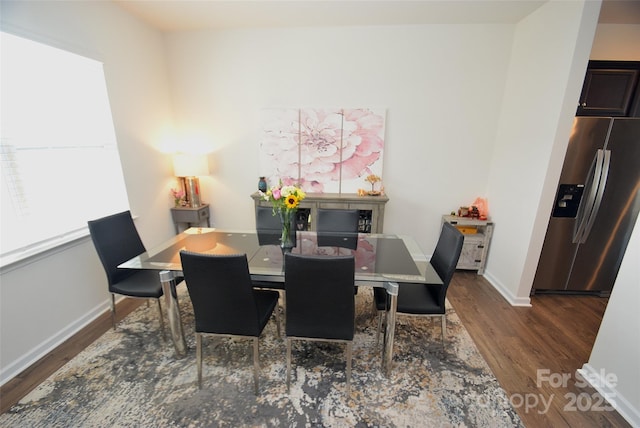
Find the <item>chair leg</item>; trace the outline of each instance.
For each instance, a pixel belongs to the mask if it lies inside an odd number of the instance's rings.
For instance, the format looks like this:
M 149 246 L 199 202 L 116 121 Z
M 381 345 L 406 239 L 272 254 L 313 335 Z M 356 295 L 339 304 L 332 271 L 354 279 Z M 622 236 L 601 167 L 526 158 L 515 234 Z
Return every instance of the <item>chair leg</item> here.
M 284 294 L 284 291 L 280 290 L 278 291 L 280 296 L 279 299 L 279 305 L 282 309 L 282 316 L 285 321 L 286 319 L 286 298 Z M 281 306 L 280 304 L 281 301 Z
M 346 348 L 346 393 L 347 397 L 350 396 L 350 381 L 351 377 L 352 355 L 352 342 L 348 342 Z
M 158 298 L 157 300 L 156 298 L 159 316 L 159 319 L 161 336 L 163 341 L 165 340 L 165 332 L 163 315 L 161 303 L 160 298 Z
M 379 344 L 379 342 L 382 325 L 382 321 L 383 315 L 382 317 L 383 312 L 378 310 L 377 334 L 376 337 L 376 348 Z
M 287 386 L 287 390 L 289 393 L 290 389 L 290 382 L 291 360 L 291 339 L 287 337 L 286 342 L 286 366 Z
M 259 391 L 259 344 L 258 337 L 253 337 L 253 350 L 254 372 L 254 383 L 255 395 L 258 395 Z
M 115 294 L 113 293 L 111 293 L 111 303 L 110 301 L 111 312 L 112 326 L 115 331 L 116 328 L 116 319 L 115 314 L 116 310 L 115 301 Z
M 441 318 L 442 335 L 442 339 L 443 349 L 445 348 L 445 344 L 446 326 L 446 315 L 443 314 Z
M 280 318 L 279 309 L 276 305 L 275 312 L 275 318 L 277 330 L 277 336 L 279 340 L 281 337 L 281 333 Z
M 201 389 L 202 387 L 202 334 L 196 332 L 196 350 L 197 368 L 197 372 L 198 388 Z

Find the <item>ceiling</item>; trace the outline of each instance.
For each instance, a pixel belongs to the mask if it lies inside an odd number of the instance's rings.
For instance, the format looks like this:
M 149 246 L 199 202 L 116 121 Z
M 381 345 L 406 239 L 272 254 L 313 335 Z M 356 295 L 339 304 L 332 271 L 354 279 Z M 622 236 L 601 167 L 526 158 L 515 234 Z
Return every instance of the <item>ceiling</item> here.
M 516 23 L 542 5 L 548 0 L 387 0 L 383 1 L 361 0 L 291 0 L 287 1 L 267 0 L 112 0 L 140 19 L 161 31 L 174 31 L 214 29 L 329 26 L 402 25 L 433 24 Z M 623 23 L 640 24 L 640 0 L 604 0 L 599 22 L 606 23 Z

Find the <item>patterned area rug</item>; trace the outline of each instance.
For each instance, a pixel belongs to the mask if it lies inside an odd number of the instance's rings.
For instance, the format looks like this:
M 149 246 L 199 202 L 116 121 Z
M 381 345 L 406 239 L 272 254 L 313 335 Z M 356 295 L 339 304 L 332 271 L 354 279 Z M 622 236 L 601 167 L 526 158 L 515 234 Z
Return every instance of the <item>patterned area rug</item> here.
M 165 343 L 160 337 L 156 310 L 143 305 L 121 322 L 116 331 L 110 330 L 0 417 L 1 427 L 261 427 L 265 426 L 288 427 L 407 427 L 524 426 L 452 308 L 447 311 L 447 349 L 442 349 L 439 320 L 399 316 L 396 331 L 394 369 L 389 379 L 381 372 L 381 346 L 376 347 L 376 317 L 373 310 L 371 289 L 361 289 L 356 296 L 357 314 L 350 399 L 345 396 L 345 345 L 319 342 L 294 342 L 292 358 L 292 379 L 290 393 L 286 387 L 285 341 L 277 338 L 275 321 L 269 323 L 260 340 L 261 371 L 259 397 L 254 394 L 250 340 L 206 338 L 203 342 L 203 389 L 197 387 L 192 307 L 184 285 L 179 285 L 179 296 L 188 350 L 186 358 L 176 359 L 169 338 Z

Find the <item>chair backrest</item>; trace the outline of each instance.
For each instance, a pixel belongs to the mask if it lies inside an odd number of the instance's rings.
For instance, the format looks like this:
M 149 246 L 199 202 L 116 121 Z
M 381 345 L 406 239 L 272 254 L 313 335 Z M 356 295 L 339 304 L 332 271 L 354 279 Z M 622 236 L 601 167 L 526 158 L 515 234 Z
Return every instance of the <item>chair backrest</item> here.
M 317 209 L 317 232 L 335 232 L 358 233 L 359 215 L 359 210 L 332 209 Z
M 93 243 L 106 273 L 109 285 L 110 286 L 137 272 L 131 269 L 118 269 L 117 266 L 122 263 L 147 251 L 146 250 L 138 233 L 129 210 L 95 220 L 88 221 L 88 226 Z
M 334 257 L 301 255 L 286 253 L 285 261 L 286 335 L 296 337 L 352 340 L 354 333 L 354 292 L 355 262 L 353 256 L 338 256 Z
M 317 237 L 319 246 L 335 246 L 353 249 L 357 248 L 357 236 L 359 228 L 359 210 L 331 209 L 318 209 L 317 214 Z
M 195 325 L 195 332 L 256 336 L 260 335 L 257 306 L 253 292 L 246 254 L 230 255 L 217 255 L 188 252 L 183 250 L 180 254 L 183 272 L 188 292 L 194 309 Z
M 273 209 L 269 207 L 257 206 L 255 215 L 256 219 L 256 229 L 258 237 L 259 245 L 279 245 L 282 231 L 282 223 L 279 215 L 273 215 Z
M 444 305 L 447 289 L 454 273 L 463 247 L 464 237 L 461 232 L 449 223 L 444 223 L 435 249 L 430 261 L 431 264 L 440 277 L 443 282 L 438 298 L 439 304 Z
M 256 231 L 277 231 L 279 234 L 282 229 L 282 226 L 280 218 L 278 215 L 273 215 L 273 209 L 270 207 L 256 206 Z

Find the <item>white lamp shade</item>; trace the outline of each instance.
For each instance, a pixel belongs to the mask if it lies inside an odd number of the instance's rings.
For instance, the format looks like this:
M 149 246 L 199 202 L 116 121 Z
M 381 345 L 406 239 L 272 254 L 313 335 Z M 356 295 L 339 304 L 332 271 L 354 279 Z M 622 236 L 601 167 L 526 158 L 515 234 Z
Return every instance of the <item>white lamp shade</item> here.
M 177 154 L 176 154 L 173 158 L 174 174 L 178 177 L 192 177 L 209 175 L 209 169 L 207 155 Z

